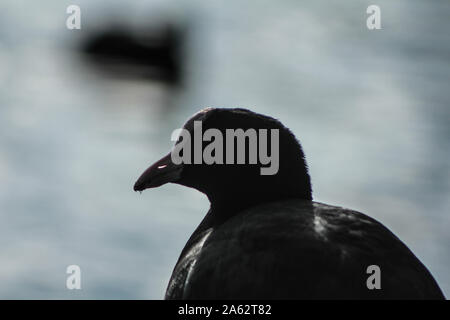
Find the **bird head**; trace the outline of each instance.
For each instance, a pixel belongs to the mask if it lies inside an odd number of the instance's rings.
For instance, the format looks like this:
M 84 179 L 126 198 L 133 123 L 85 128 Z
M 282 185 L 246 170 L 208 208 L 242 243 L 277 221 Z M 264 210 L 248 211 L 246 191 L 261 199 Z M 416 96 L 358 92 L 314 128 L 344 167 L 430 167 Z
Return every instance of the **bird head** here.
M 217 206 L 239 209 L 265 202 L 291 198 L 312 199 L 310 178 L 301 146 L 291 131 L 275 119 L 246 109 L 208 108 L 200 111 L 190 118 L 178 133 L 179 135 L 171 152 L 149 167 L 138 179 L 134 186 L 135 191 L 158 187 L 166 183 L 174 183 L 193 188 L 207 195 L 213 207 Z

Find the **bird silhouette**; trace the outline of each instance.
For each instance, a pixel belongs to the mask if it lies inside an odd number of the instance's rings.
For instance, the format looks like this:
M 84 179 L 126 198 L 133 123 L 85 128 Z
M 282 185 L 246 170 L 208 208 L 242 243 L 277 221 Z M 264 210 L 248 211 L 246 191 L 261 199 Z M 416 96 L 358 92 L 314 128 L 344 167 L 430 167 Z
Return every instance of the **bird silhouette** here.
M 313 201 L 310 179 L 301 145 L 289 129 L 273 118 L 244 109 L 209 108 L 198 112 L 183 127 L 193 138 L 196 124 L 201 123 L 203 132 L 213 128 L 225 138 L 228 131 L 240 129 L 248 133 L 250 129 L 280 132 L 278 141 L 268 139 L 268 150 L 278 151 L 279 163 L 275 174 L 261 175 L 261 168 L 267 167 L 267 163 L 250 163 L 251 140 L 248 136 L 244 148 L 225 149 L 223 157 L 233 161 L 217 161 L 211 164 L 173 161 L 173 154 L 169 153 L 146 170 L 134 185 L 135 192 L 157 187 L 170 182 L 197 189 L 208 197 L 211 204 L 209 211 L 186 243 L 175 266 L 165 294 L 165 299 L 445 299 L 438 285 L 428 270 L 400 239 L 379 222 L 359 212 Z M 190 140 L 181 135 L 175 146 L 184 147 L 183 160 L 190 154 L 193 158 L 198 146 L 187 144 Z M 372 274 L 367 271 L 374 266 L 378 269 L 378 286 L 370 286 Z M 238 152 L 246 151 L 244 163 L 237 164 Z M 210 143 L 206 139 L 201 144 L 201 151 Z
M 177 26 L 170 24 L 162 25 L 160 30 L 137 33 L 123 26 L 112 27 L 105 31 L 92 34 L 84 41 L 81 47 L 81 51 L 85 53 L 89 61 L 100 70 L 104 70 L 110 74 L 122 77 L 134 77 L 148 79 L 161 80 L 173 85 L 178 85 L 182 80 L 183 50 L 183 45 L 185 36 L 183 31 Z

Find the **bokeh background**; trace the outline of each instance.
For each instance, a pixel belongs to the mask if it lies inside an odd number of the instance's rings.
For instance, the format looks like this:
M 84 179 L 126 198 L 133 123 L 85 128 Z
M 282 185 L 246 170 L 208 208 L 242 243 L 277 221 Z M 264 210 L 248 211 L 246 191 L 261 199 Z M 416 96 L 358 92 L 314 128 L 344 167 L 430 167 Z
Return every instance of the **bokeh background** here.
M 178 256 L 187 239 L 209 208 L 207 198 L 194 190 L 171 184 L 139 195 L 131 190 L 135 180 L 148 165 L 168 151 L 171 145 L 170 134 L 192 114 L 203 107 L 245 107 L 278 118 L 295 133 L 303 145 L 312 178 L 315 200 L 361 211 L 381 221 L 402 239 L 431 271 L 446 295 L 450 296 L 450 19 L 450 2 L 445 0 L 309 1 L 152 1 L 63 1 L 59 0 L 33 1 L 5 0 L 0 5 L 0 299 L 161 299 Z M 66 267 L 72 264 L 80 265 L 82 273 L 82 290 L 66 290 Z M 371 31 L 366 28 L 366 8 L 371 4 L 380 5 L 382 29 Z M 81 7 L 81 30 L 68 30 L 66 9 L 71 3 Z

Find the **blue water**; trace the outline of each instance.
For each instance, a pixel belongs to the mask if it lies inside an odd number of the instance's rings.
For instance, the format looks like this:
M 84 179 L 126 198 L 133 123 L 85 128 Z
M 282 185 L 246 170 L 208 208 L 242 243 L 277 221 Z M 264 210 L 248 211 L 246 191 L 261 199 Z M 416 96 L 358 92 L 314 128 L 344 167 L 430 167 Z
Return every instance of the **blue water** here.
M 365 23 L 368 1 L 348 1 L 344 4 L 330 1 L 285 2 L 263 1 L 144 1 L 78 1 L 82 11 L 82 30 L 66 30 L 65 25 L 67 1 L 28 2 L 7 0 L 0 5 L 0 298 L 74 299 L 83 298 L 160 299 L 182 247 L 209 207 L 207 198 L 193 190 L 172 184 L 140 194 L 132 192 L 134 181 L 147 166 L 170 150 L 170 133 L 198 109 L 209 106 L 246 107 L 278 118 L 295 133 L 303 145 L 312 178 L 315 200 L 361 211 L 381 221 L 402 239 L 428 267 L 446 294 L 450 296 L 450 143 L 450 63 L 450 1 L 378 1 L 382 14 L 382 30 L 368 31 Z M 133 27 L 160 21 L 163 17 L 183 21 L 189 29 L 185 85 L 177 89 L 160 82 L 106 77 L 87 65 L 75 48 L 83 37 L 106 25 L 117 16 Z M 78 264 L 82 271 L 82 290 L 66 290 L 66 266 Z

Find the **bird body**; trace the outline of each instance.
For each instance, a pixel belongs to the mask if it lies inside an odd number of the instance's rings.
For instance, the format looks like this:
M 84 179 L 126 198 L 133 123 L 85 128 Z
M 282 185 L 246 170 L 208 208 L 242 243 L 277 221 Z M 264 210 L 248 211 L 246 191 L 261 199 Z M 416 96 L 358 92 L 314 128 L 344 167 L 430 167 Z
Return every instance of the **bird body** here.
M 401 241 L 379 222 L 359 212 L 315 202 L 294 199 L 266 204 L 248 209 L 219 225 L 206 226 L 195 232 L 176 265 L 166 293 L 166 299 L 425 299 L 442 299 L 442 293 L 427 269 Z M 367 284 L 367 266 L 378 265 L 381 271 L 381 289 L 368 289 Z

